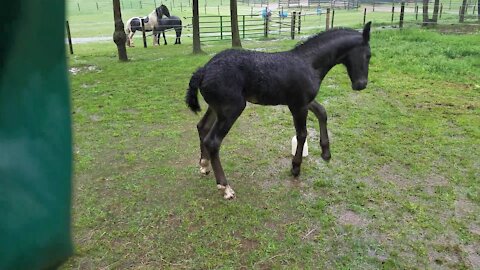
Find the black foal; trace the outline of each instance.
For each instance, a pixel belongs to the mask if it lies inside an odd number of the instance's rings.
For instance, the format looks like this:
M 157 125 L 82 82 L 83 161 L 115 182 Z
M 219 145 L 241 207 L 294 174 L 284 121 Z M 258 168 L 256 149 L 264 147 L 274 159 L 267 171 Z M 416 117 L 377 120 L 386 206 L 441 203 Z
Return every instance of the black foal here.
M 298 142 L 295 156 L 292 160 L 292 174 L 297 177 L 300 173 L 303 147 L 307 136 L 306 120 L 309 109 L 318 118 L 320 129 L 320 143 L 322 150 L 322 158 L 326 160 L 330 159 L 330 153 L 327 129 L 327 115 L 324 107 L 315 101 L 321 82 L 331 68 L 338 64 L 345 65 L 354 90 L 362 90 L 367 86 L 370 55 L 369 38 L 370 40 L 370 22 L 365 25 L 363 33 L 350 29 L 335 29 L 314 36 L 289 51 L 276 53 L 267 53 L 243 50 L 226 50 L 216 55 L 203 67 L 197 70 L 192 76 L 186 96 L 186 102 L 192 111 L 199 112 L 200 108 L 197 95 L 199 90 L 209 106 L 204 116 L 197 125 L 200 141 L 201 156 L 200 161 L 201 173 L 209 173 L 209 162 L 211 162 L 218 188 L 223 190 L 225 199 L 235 198 L 235 192 L 228 184 L 219 157 L 219 151 L 222 141 L 244 109 L 247 102 L 264 105 L 287 105 L 292 114 Z

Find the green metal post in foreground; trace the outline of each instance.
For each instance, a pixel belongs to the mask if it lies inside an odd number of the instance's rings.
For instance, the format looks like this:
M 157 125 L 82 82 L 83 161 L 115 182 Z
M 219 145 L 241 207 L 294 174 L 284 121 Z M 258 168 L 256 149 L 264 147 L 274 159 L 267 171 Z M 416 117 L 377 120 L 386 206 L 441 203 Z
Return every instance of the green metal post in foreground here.
M 72 151 L 71 114 L 66 58 L 65 33 L 65 1 L 55 0 L 46 5 L 43 1 L 31 0 L 3 1 L 0 11 L 2 29 L 14 29 L 0 46 L 0 240 L 0 269 L 57 269 L 72 253 L 71 230 L 71 201 Z

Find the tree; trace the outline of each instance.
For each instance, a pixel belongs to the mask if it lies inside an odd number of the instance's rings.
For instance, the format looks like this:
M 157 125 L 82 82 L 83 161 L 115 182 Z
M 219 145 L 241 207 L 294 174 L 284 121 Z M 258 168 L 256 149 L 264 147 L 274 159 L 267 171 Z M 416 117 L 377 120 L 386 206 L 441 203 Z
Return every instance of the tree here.
M 434 9 L 432 19 L 429 18 L 428 9 L 429 4 L 429 0 L 423 0 L 423 26 L 433 25 L 437 24 L 438 19 L 438 15 L 439 11 L 440 0 L 435 0 L 434 5 Z
M 237 4 L 237 0 L 230 0 L 230 5 L 231 25 L 232 43 L 232 47 L 242 48 L 240 47 L 242 47 L 240 39 L 238 24 Z
M 438 20 L 438 16 L 440 3 L 440 0 L 435 0 L 434 4 L 434 8 L 432 20 L 434 24 L 436 24 Z
M 430 22 L 428 14 L 428 10 L 429 0 L 423 0 L 423 6 L 422 10 L 423 20 L 423 26 L 428 26 Z
M 128 61 L 128 58 L 126 50 L 126 34 L 124 30 L 124 24 L 122 20 L 121 13 L 120 4 L 119 0 L 113 0 L 114 22 L 115 26 L 115 30 L 113 34 L 113 39 L 117 47 L 118 51 L 118 56 L 120 61 Z
M 462 23 L 464 22 L 465 15 L 467 4 L 467 0 L 463 0 L 460 10 L 459 22 Z
M 192 20 L 193 28 L 193 54 L 200 54 L 204 52 L 201 50 L 200 37 L 199 16 L 198 0 L 193 0 L 192 10 L 193 16 Z

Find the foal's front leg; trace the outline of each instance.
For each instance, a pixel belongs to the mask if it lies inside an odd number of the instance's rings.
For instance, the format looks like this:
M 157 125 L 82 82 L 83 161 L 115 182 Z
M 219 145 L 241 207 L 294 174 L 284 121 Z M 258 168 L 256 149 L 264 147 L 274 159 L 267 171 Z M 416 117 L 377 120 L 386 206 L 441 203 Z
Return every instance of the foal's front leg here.
M 167 43 L 165 35 L 165 31 L 162 31 L 162 33 L 164 41 L 164 45 L 167 45 Z
M 300 174 L 300 170 L 302 161 L 302 154 L 304 145 L 307 136 L 306 121 L 308 110 L 306 106 L 301 108 L 290 108 L 293 118 L 296 131 L 297 142 L 298 142 L 296 151 L 295 155 L 292 160 L 292 167 L 291 171 L 292 175 L 296 177 Z
M 329 144 L 329 141 L 327 127 L 327 114 L 325 108 L 320 104 L 316 101 L 314 100 L 309 104 L 308 109 L 314 113 L 317 118 L 319 122 L 320 136 L 320 144 L 322 151 L 321 157 L 326 161 L 330 160 L 331 156 Z

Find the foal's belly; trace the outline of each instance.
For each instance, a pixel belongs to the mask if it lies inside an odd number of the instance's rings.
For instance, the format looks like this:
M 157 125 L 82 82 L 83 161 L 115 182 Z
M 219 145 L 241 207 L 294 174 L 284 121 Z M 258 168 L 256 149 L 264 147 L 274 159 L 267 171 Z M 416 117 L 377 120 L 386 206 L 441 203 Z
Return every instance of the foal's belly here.
M 256 89 L 259 91 L 251 91 L 247 92 L 245 97 L 247 101 L 254 104 L 265 105 L 286 105 L 287 103 L 284 92 L 274 91 L 266 91 L 262 89 Z

